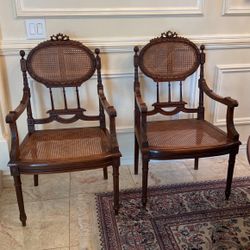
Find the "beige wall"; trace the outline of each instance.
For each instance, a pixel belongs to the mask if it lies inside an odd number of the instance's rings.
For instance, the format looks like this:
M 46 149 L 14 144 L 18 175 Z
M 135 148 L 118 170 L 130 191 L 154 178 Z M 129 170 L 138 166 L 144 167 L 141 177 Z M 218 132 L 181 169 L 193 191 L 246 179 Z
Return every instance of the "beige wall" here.
M 133 45 L 144 45 L 149 39 L 169 30 L 175 31 L 182 36 L 186 36 L 198 44 L 204 43 L 206 47 L 207 58 L 206 67 L 206 77 L 211 87 L 215 89 L 220 94 L 230 96 L 239 100 L 240 105 L 235 114 L 237 127 L 240 133 L 242 142 L 245 143 L 247 137 L 250 132 L 250 111 L 249 107 L 250 79 L 250 31 L 248 27 L 250 20 L 250 2 L 245 0 L 180 0 L 176 1 L 164 0 L 152 1 L 148 0 L 140 1 L 106 0 L 104 5 L 104 1 L 96 0 L 88 1 L 78 0 L 66 1 L 58 0 L 54 1 L 26 0 L 0 0 L 0 64 L 1 75 L 0 124 L 1 128 L 0 139 L 1 146 L 6 148 L 9 137 L 3 119 L 7 110 L 13 109 L 20 102 L 22 86 L 18 52 L 21 49 L 29 50 L 40 41 L 26 39 L 24 20 L 30 18 L 45 18 L 46 24 L 47 37 L 58 32 L 66 33 L 73 39 L 79 40 L 92 48 L 99 47 L 102 52 L 104 82 L 107 95 L 110 101 L 116 108 L 118 112 L 117 124 L 120 144 L 123 155 L 123 162 L 131 162 L 133 147 L 133 99 L 132 95 L 133 77 Z M 207 118 L 223 128 L 225 123 L 224 109 L 220 106 L 213 106 L 207 100 Z M 37 115 L 41 114 L 40 103 L 47 103 L 43 88 L 34 85 L 32 92 L 39 88 L 39 93 L 33 101 L 34 110 Z M 186 99 L 198 98 L 195 89 L 195 77 L 187 80 L 185 92 Z M 95 102 L 89 102 L 87 94 L 83 101 L 87 109 L 94 111 L 96 107 Z M 90 84 L 85 86 L 86 93 L 95 95 L 95 84 Z M 19 123 L 21 135 L 26 129 L 24 116 Z M 1 152 L 1 163 L 0 168 L 4 169 L 7 156 Z M 145 88 L 154 91 L 153 86 L 146 81 Z M 145 97 L 148 102 L 154 96 L 150 94 Z

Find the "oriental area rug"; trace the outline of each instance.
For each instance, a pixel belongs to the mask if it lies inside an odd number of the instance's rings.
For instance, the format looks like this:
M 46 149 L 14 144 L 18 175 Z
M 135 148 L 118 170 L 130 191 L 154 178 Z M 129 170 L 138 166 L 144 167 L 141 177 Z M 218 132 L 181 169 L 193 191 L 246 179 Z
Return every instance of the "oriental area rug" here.
M 141 204 L 141 189 L 121 191 L 120 200 L 121 208 L 120 206 L 119 215 L 115 216 L 112 206 L 113 202 L 113 198 L 112 193 L 103 193 L 97 194 L 97 204 L 99 225 L 101 236 L 102 248 L 106 250 L 117 250 L 121 249 L 126 250 L 150 250 L 163 249 L 172 250 L 176 249 L 193 250 L 211 249 L 216 250 L 241 250 L 245 249 L 250 250 L 250 178 L 235 178 L 233 182 L 231 195 L 228 201 L 225 200 L 224 189 L 225 191 L 225 180 L 201 182 L 197 183 L 177 184 L 165 186 L 148 188 L 148 202 L 145 210 Z

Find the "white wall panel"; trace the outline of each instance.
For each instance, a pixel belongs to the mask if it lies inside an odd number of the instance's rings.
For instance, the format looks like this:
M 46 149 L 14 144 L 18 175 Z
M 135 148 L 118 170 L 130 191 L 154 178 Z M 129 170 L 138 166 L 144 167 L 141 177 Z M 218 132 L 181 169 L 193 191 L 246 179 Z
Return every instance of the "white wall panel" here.
M 248 0 L 224 0 L 223 3 L 223 14 L 226 15 L 250 15 L 250 1 Z
M 214 88 L 217 93 L 224 97 L 229 96 L 233 97 L 235 99 L 239 101 L 239 106 L 235 110 L 235 121 L 234 119 L 236 125 L 250 125 L 250 113 L 249 104 L 250 82 L 250 64 L 231 64 L 227 65 L 217 65 L 217 77 Z M 226 116 L 226 107 L 221 105 L 220 106 L 216 104 L 214 107 L 214 123 L 217 125 L 225 125 L 226 123 L 225 114 Z
M 18 17 L 25 16 L 87 16 L 114 15 L 118 16 L 125 15 L 134 16 L 143 15 L 198 15 L 202 14 L 203 10 L 203 0 L 177 0 L 173 1 L 157 0 L 153 1 L 149 0 L 140 1 L 128 0 L 124 1 L 120 0 L 104 0 L 106 1 L 94 0 L 90 1 L 84 0 L 79 0 L 63 1 L 57 0 L 51 1 L 29 0 L 15 0 L 16 14 Z
M 0 57 L 0 180 L 1 178 L 1 170 L 7 171 L 7 163 L 9 160 L 9 151 L 8 142 L 9 134 L 7 129 L 5 125 L 4 126 L 5 120 L 5 115 L 7 112 L 8 108 L 6 94 L 7 96 L 6 87 L 5 88 L 6 83 L 5 72 L 2 71 L 5 69 L 3 62 Z

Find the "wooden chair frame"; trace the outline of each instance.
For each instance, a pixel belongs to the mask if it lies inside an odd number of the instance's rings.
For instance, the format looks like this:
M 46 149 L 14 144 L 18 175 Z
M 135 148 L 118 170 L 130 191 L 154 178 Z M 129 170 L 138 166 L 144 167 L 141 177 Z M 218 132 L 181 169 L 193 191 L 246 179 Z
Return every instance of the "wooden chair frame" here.
M 198 170 L 198 159 L 204 157 L 219 156 L 217 155 L 229 154 L 228 170 L 227 175 L 227 180 L 225 192 L 226 199 L 229 199 L 230 194 L 236 155 L 238 152 L 240 143 L 239 139 L 239 135 L 234 126 L 234 108 L 238 106 L 238 102 L 229 97 L 222 97 L 213 92 L 208 86 L 204 78 L 204 72 L 205 54 L 204 52 L 205 46 L 201 45 L 199 50 L 194 43 L 185 38 L 179 36 L 175 33 L 168 31 L 157 38 L 153 39 L 146 45 L 142 49 L 140 53 L 137 45 L 134 49 L 134 100 L 135 106 L 134 110 L 135 130 L 134 161 L 134 173 L 138 175 L 138 169 L 139 149 L 142 156 L 142 200 L 143 206 L 146 206 L 147 201 L 148 171 L 149 162 L 151 159 L 158 160 L 167 160 L 176 159 L 195 158 L 195 169 Z M 197 120 L 206 122 L 204 118 L 204 114 L 205 110 L 204 105 L 204 94 L 211 98 L 211 99 L 227 106 L 226 122 L 227 132 L 224 137 L 228 139 L 226 144 L 215 147 L 204 147 L 197 150 L 197 148 L 184 149 L 180 148 L 171 150 L 172 149 L 164 148 L 160 149 L 150 145 L 148 137 L 148 124 L 147 117 L 159 113 L 163 115 L 172 115 L 180 112 L 197 114 Z M 189 71 L 184 74 L 177 77 L 173 76 L 165 77 L 155 75 L 144 68 L 144 54 L 147 49 L 158 44 L 163 44 L 166 43 L 182 43 L 194 50 L 197 60 Z M 182 91 L 181 94 L 181 98 L 179 102 L 171 102 L 171 99 L 167 102 L 159 102 L 159 91 L 158 82 L 183 80 L 197 70 L 200 66 L 199 91 L 199 104 L 198 108 L 186 108 L 185 103 L 182 99 Z M 138 70 L 140 68 L 143 73 L 157 82 L 157 102 L 153 104 L 153 110 L 149 110 L 143 99 L 141 92 Z M 171 107 L 175 109 L 171 111 L 163 111 L 165 107 Z M 216 129 L 212 124 L 208 124 Z M 218 129 L 222 134 L 224 132 Z
M 103 168 L 104 179 L 108 178 L 107 166 L 113 166 L 114 209 L 117 215 L 119 207 L 119 170 L 121 154 L 119 150 L 116 134 L 115 118 L 117 115 L 115 108 L 109 104 L 104 94 L 101 73 L 101 60 L 99 54 L 99 49 L 95 49 L 95 55 L 86 47 L 79 42 L 70 40 L 68 36 L 59 33 L 58 35 L 52 36 L 50 41 L 46 41 L 40 44 L 31 50 L 26 61 L 24 51 L 20 51 L 21 59 L 20 60 L 24 86 L 22 99 L 20 103 L 14 111 L 10 111 L 6 118 L 6 122 L 9 124 L 11 133 L 11 145 L 9 167 L 13 177 L 20 214 L 20 220 L 25 227 L 27 218 L 25 213 L 20 174 L 29 174 L 34 175 L 34 185 L 38 186 L 38 175 L 43 174 L 60 173 Z M 67 124 L 78 120 L 93 121 L 99 121 L 100 126 L 96 127 L 106 136 L 110 146 L 109 152 L 97 157 L 93 156 L 87 157 L 83 160 L 79 159 L 75 159 L 47 161 L 43 161 L 39 162 L 20 158 L 20 152 L 24 143 L 20 144 L 18 130 L 16 121 L 26 109 L 27 117 L 28 133 L 24 141 L 30 139 L 32 135 L 37 132 L 34 125 L 48 123 L 52 121 L 56 121 Z M 40 77 L 36 73 L 32 68 L 31 64 L 33 54 L 49 46 L 68 46 L 85 52 L 89 57 L 92 64 L 91 68 L 87 74 L 78 79 L 63 82 L 50 80 Z M 47 118 L 35 119 L 32 113 L 30 97 L 31 95 L 27 75 L 27 71 L 34 79 L 48 87 L 50 91 L 51 104 L 52 108 L 47 112 L 49 116 Z M 97 90 L 99 98 L 99 115 L 94 116 L 84 115 L 85 109 L 80 107 L 78 87 L 92 76 L 96 70 L 97 74 Z M 53 102 L 52 87 L 62 87 L 61 84 L 63 85 L 65 109 L 56 109 Z M 72 87 L 76 87 L 77 100 L 78 106 L 74 109 L 67 108 L 67 102 L 64 87 Z M 109 131 L 106 129 L 105 112 L 109 115 Z M 70 118 L 62 118 L 61 115 L 74 115 Z

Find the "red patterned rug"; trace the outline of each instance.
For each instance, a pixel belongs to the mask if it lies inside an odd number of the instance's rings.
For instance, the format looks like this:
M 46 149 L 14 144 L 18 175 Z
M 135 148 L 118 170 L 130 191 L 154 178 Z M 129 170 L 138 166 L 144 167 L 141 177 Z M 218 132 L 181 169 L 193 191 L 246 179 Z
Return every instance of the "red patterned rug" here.
M 225 181 L 213 181 L 173 185 L 149 188 L 147 209 L 143 209 L 141 203 L 141 190 L 128 190 L 122 191 L 120 197 L 121 207 L 118 216 L 115 216 L 112 208 L 113 198 L 112 193 L 105 193 L 97 194 L 97 204 L 99 224 L 101 233 L 101 240 L 103 249 L 112 250 L 117 250 L 121 249 L 130 250 L 140 250 L 145 249 L 149 250 L 162 249 L 172 250 L 177 249 L 194 250 L 211 249 L 222 250 L 237 249 L 241 250 L 246 249 L 250 250 L 250 178 L 235 178 L 233 182 L 232 192 L 229 201 L 225 201 L 224 191 L 225 187 Z

